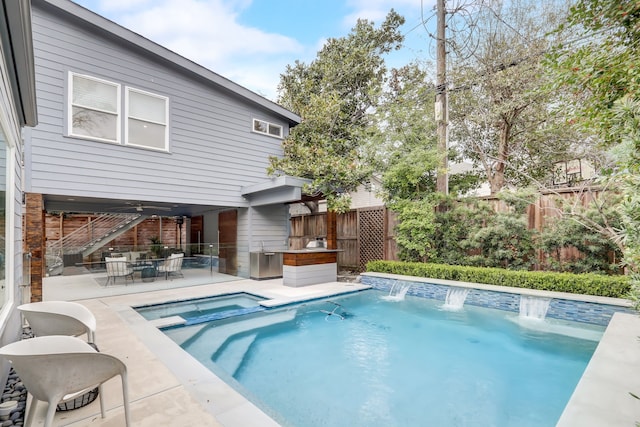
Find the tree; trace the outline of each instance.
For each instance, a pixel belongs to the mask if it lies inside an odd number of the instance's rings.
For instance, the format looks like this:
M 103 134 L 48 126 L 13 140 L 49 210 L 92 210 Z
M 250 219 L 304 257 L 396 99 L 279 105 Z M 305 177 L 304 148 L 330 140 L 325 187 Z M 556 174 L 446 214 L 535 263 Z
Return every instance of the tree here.
M 378 131 L 371 119 L 371 113 L 377 107 L 387 76 L 383 55 L 400 48 L 403 37 L 399 30 L 405 19 L 392 10 L 379 28 L 374 27 L 374 23 L 366 20 L 360 20 L 346 37 L 329 39 L 309 65 L 297 61 L 282 74 L 279 86 L 279 103 L 302 116 L 302 123 L 295 127 L 283 143 L 284 157 L 271 157 L 268 172 L 273 175 L 286 174 L 310 179 L 311 183 L 306 186 L 305 191 L 310 194 L 319 193 L 326 196 L 329 210 L 341 212 L 349 209 L 350 200 L 347 193 L 354 190 L 371 176 L 373 169 L 365 146 Z
M 437 168 L 439 155 L 437 146 L 436 123 L 433 111 L 433 102 L 436 92 L 435 88 L 424 68 L 420 64 L 412 63 L 401 68 L 392 70 L 390 79 L 375 117 L 381 130 L 377 137 L 373 139 L 372 150 L 378 158 L 377 169 L 382 172 L 383 196 L 388 204 L 400 199 L 420 200 L 431 195 L 436 189 Z M 450 187 L 452 193 L 463 193 L 478 185 L 477 181 L 464 174 L 450 175 Z
M 432 245 L 434 206 L 428 197 L 435 190 L 435 174 L 438 162 L 436 145 L 435 124 L 433 113 L 433 99 L 435 92 L 433 84 L 428 81 L 427 73 L 416 62 L 398 69 L 391 70 L 389 81 L 374 116 L 379 131 L 371 141 L 369 149 L 376 161 L 376 170 L 382 172 L 382 195 L 387 205 L 398 214 L 399 224 L 396 229 L 396 240 L 399 246 L 401 259 L 426 261 L 429 257 Z
M 611 176 L 622 190 L 622 234 L 624 245 L 624 261 L 631 273 L 633 294 L 636 301 L 640 301 L 640 198 L 640 130 L 640 72 L 637 60 L 640 53 L 640 2 L 631 0 L 579 0 L 572 8 L 566 25 L 580 36 L 577 43 L 559 46 L 550 57 L 550 62 L 557 74 L 557 87 L 569 87 L 576 121 L 590 131 L 598 134 L 607 145 L 613 147 L 618 163 Z
M 623 256 L 625 265 L 629 270 L 632 281 L 632 289 L 630 297 L 635 301 L 636 309 L 640 309 L 640 100 L 629 95 L 625 95 L 613 105 L 609 131 L 617 130 L 620 137 L 617 151 L 619 167 L 613 177 L 620 183 L 623 201 L 621 206 L 622 226 L 622 235 L 624 246 Z
M 567 99 L 571 104 L 575 122 L 581 124 L 590 131 L 595 132 L 608 144 L 620 143 L 619 122 L 616 118 L 615 103 L 625 97 L 638 100 L 640 85 L 640 68 L 638 61 L 640 50 L 640 2 L 628 0 L 623 1 L 611 0 L 579 0 L 572 8 L 566 24 L 560 26 L 558 31 L 566 31 L 567 26 L 575 36 L 570 43 L 559 44 L 549 56 L 549 62 L 556 72 L 555 88 L 569 88 L 571 96 Z
M 537 2 L 526 0 L 516 0 L 508 3 L 495 2 L 485 6 L 478 15 L 476 28 L 471 45 L 472 51 L 457 51 L 456 63 L 451 74 L 455 84 L 450 97 L 451 139 L 464 156 L 482 169 L 494 195 L 506 186 L 523 187 L 534 181 L 543 181 L 553 169 L 553 164 L 559 160 L 571 160 L 567 157 L 571 147 L 574 152 L 579 139 L 569 131 L 562 115 L 552 113 L 551 107 L 557 96 L 548 89 L 542 61 L 544 53 L 551 47 L 554 40 L 546 36 L 549 26 L 563 18 L 563 2 L 552 0 Z
M 391 206 L 398 200 L 422 200 L 435 190 L 435 172 L 438 164 L 436 134 L 436 125 L 433 115 L 433 99 L 436 93 L 433 84 L 429 82 L 426 72 L 416 63 L 391 71 L 391 78 L 375 116 L 380 130 L 373 142 L 371 149 L 378 160 L 376 164 L 377 169 L 382 171 L 383 198 Z

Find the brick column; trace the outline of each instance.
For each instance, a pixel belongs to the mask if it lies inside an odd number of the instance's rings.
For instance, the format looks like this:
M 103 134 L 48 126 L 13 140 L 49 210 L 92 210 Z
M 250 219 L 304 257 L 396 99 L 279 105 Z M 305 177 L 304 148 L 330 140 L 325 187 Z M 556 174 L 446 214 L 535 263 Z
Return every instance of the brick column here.
M 46 267 L 45 256 L 45 220 L 43 196 L 41 194 L 27 193 L 25 195 L 26 209 L 24 222 L 25 226 L 24 234 L 25 238 L 25 252 L 31 252 L 31 302 L 38 302 L 42 301 L 42 287 L 44 272 Z

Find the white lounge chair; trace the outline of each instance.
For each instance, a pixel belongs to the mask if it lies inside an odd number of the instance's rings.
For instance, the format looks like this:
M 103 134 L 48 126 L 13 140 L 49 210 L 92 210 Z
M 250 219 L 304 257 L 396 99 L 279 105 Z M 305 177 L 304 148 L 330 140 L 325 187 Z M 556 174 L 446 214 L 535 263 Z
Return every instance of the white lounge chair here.
M 92 312 L 84 306 L 78 303 L 65 301 L 45 301 L 21 305 L 17 307 L 27 321 L 35 336 L 63 335 L 76 336 L 87 334 L 87 342 L 95 344 L 96 319 Z
M 158 274 L 163 273 L 165 274 L 165 279 L 169 278 L 172 275 L 179 275 L 180 277 L 184 277 L 181 270 L 182 265 L 184 258 L 184 253 L 179 253 L 170 255 L 163 264 L 158 267 Z
M 105 257 L 105 261 L 107 273 L 107 281 L 105 285 L 106 287 L 112 280 L 114 284 L 117 277 L 125 277 L 125 286 L 127 283 L 127 279 L 131 279 L 134 284 L 134 271 L 132 265 L 128 262 L 126 257 Z
M 0 348 L 0 356 L 10 361 L 26 388 L 33 398 L 31 402 L 25 425 L 28 427 L 32 425 L 38 401 L 47 401 L 48 405 L 44 427 L 51 427 L 58 403 L 73 399 L 90 389 L 99 386 L 99 397 L 102 418 L 106 418 L 103 396 L 102 384 L 119 374 L 122 382 L 125 422 L 126 427 L 130 426 L 127 373 L 126 366 L 116 357 L 98 352 L 85 342 L 75 337 L 63 336 L 43 336 L 24 340 L 12 343 Z

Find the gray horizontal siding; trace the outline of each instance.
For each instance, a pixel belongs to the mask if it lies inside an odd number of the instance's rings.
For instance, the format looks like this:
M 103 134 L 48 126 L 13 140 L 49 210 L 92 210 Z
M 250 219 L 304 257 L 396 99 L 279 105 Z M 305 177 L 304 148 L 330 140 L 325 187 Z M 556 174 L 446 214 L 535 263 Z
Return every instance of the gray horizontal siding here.
M 34 7 L 33 18 L 36 79 L 40 124 L 32 131 L 26 152 L 31 169 L 28 173 L 27 191 L 48 194 L 91 196 L 230 206 L 246 206 L 246 202 L 240 195 L 240 188 L 265 180 L 269 155 L 282 155 L 281 140 L 251 132 L 252 118 L 263 119 L 287 128 L 285 120 L 255 104 L 247 102 L 196 78 L 179 73 L 168 64 L 125 48 L 122 44 L 97 36 L 91 32 Z M 168 97 L 170 105 L 169 153 L 63 136 L 66 118 L 65 91 L 69 71 L 86 74 Z
M 264 206 L 238 210 L 238 226 L 237 230 L 238 248 L 238 275 L 242 277 L 249 277 L 250 273 L 249 269 L 250 251 L 258 251 L 262 249 L 271 250 L 286 249 L 288 238 L 288 221 L 287 206 L 283 205 L 275 205 L 271 206 Z
M 289 233 L 287 206 L 283 205 L 275 205 L 273 206 L 263 206 L 250 208 L 251 213 L 250 244 L 252 250 L 259 250 L 263 248 L 266 250 L 279 250 L 288 248 L 287 244 Z

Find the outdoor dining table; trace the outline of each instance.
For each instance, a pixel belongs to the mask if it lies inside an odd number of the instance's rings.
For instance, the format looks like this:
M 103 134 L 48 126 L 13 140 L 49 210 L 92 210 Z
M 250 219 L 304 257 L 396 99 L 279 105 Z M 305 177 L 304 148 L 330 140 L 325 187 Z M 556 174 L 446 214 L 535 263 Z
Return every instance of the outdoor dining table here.
M 141 280 L 144 282 L 149 282 L 154 281 L 157 275 L 158 268 L 161 263 L 167 260 L 164 258 L 153 258 L 149 259 L 136 260 L 132 264 L 135 272 L 140 272 Z

